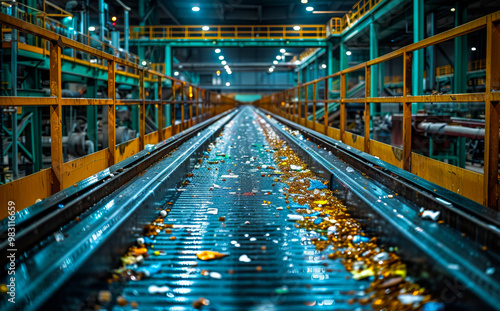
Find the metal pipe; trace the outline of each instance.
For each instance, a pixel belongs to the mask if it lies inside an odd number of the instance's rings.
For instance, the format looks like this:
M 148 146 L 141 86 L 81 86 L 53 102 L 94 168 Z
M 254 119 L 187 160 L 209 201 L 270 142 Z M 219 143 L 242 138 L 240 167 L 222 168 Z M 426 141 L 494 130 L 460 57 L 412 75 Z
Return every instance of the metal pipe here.
M 473 139 L 484 139 L 485 132 L 485 128 L 473 128 L 453 125 L 449 125 L 446 123 L 441 123 L 423 122 L 418 125 L 418 128 L 426 132 L 426 133 L 435 134 L 447 135 L 452 136 L 465 137 Z

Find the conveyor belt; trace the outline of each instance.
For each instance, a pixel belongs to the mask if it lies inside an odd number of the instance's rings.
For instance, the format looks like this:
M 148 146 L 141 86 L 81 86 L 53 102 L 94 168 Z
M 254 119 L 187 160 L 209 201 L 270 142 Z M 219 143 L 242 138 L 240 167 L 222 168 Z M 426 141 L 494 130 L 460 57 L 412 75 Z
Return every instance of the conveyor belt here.
M 203 297 L 211 302 L 203 310 L 367 310 L 372 308 L 358 300 L 368 294 L 370 279 L 355 281 L 339 259 L 328 259 L 328 251 L 320 252 L 311 243 L 311 237 L 317 233 L 297 228 L 294 222 L 287 221 L 287 204 L 281 190 L 285 185 L 274 172 L 262 166 L 274 166 L 273 153 L 257 121 L 266 117 L 251 107 L 245 107 L 201 131 L 173 152 L 171 157 L 161 160 L 121 188 L 104 198 L 76 223 L 63 228 L 25 259 L 21 267 L 25 289 L 19 293 L 24 308 L 39 307 L 44 310 L 89 310 L 98 307 L 110 310 L 193 310 L 193 303 Z M 417 205 L 404 198 L 388 199 L 389 188 L 374 180 L 368 180 L 359 172 L 345 173 L 348 165 L 326 150 L 321 149 L 271 119 L 269 123 L 296 151 L 316 174 L 326 179 L 366 229 L 368 236 L 378 236 L 380 247 L 400 247 L 399 254 L 407 262 L 409 279 L 429 288 L 438 299 L 444 300 L 450 310 L 470 309 L 472 305 L 487 310 L 497 300 L 498 282 L 493 282 L 498 272 L 497 250 L 481 250 L 482 245 L 463 237 L 455 229 L 419 219 Z M 137 281 L 107 283 L 112 271 L 120 266 L 120 259 L 143 233 L 143 227 L 152 222 L 165 208 L 169 211 L 163 222 L 167 231 L 163 230 L 155 236 L 141 267 L 162 264 L 159 272 Z M 201 251 L 215 251 L 229 255 L 212 261 L 200 261 L 195 254 Z M 151 286 L 168 287 L 162 294 L 148 292 Z M 459 284 L 470 279 L 467 288 Z M 483 286 L 485 295 L 477 294 Z M 110 300 L 101 298 L 111 294 Z

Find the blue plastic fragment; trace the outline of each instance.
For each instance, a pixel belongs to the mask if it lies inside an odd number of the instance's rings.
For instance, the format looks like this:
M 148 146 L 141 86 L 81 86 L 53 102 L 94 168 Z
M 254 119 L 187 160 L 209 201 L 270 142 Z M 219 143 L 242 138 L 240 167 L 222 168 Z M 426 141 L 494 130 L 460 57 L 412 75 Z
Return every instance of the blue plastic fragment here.
M 362 242 L 365 243 L 369 241 L 371 239 L 368 237 L 363 236 L 355 235 L 352 240 L 352 242 L 357 244 L 358 243 Z
M 318 218 L 314 220 L 314 224 L 317 225 L 318 225 L 323 222 L 323 218 Z
M 318 180 L 313 179 L 309 179 L 310 185 L 308 189 L 307 187 L 307 190 L 324 189 L 325 189 L 328 187 L 320 181 Z
M 204 155 L 208 155 L 207 156 L 210 154 L 206 151 L 203 151 Z
M 295 209 L 307 209 L 310 208 L 306 205 L 301 205 L 297 203 L 292 203 L 290 206 L 290 208 Z
M 64 208 L 64 205 L 63 204 L 59 204 L 58 207 L 60 209 Z
M 156 243 L 155 242 L 155 240 L 151 238 L 147 237 L 143 237 L 145 245 L 146 244 Z
M 434 302 L 432 301 L 427 303 L 423 306 L 422 311 L 443 311 L 445 310 L 445 306 L 443 303 L 439 302 Z
M 321 215 L 320 214 L 320 212 L 315 212 L 311 214 L 306 215 L 310 217 Z
M 162 265 L 160 264 L 152 264 L 152 265 L 144 267 L 142 267 L 135 272 L 141 273 L 141 272 L 147 277 L 149 277 L 157 273 L 161 270 Z
M 320 240 L 327 241 L 328 240 L 327 237 L 323 236 L 320 236 Z

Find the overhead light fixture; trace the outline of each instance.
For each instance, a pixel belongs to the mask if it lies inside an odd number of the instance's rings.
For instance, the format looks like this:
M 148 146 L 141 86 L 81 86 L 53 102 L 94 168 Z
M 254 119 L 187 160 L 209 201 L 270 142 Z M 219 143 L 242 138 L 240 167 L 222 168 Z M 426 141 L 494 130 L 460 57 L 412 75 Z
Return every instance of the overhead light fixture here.
M 219 58 L 219 60 L 223 60 L 224 58 L 224 56 L 220 55 Z
M 301 3 L 305 4 L 308 3 L 308 0 L 301 0 Z
M 208 26 L 203 26 L 202 29 L 203 31 L 207 31 L 211 28 Z
M 224 60 L 220 63 L 223 65 L 226 65 L 227 63 L 228 62 Z
M 346 55 L 349 56 L 353 55 L 352 54 L 352 52 L 350 51 L 346 51 Z
M 232 71 L 230 70 L 226 72 L 230 75 L 232 74 Z
M 225 65 L 224 68 L 224 69 L 228 70 L 229 69 L 229 65 Z
M 73 19 L 72 16 L 68 16 L 68 20 L 72 20 Z
M 200 7 L 196 6 L 194 6 L 193 8 L 192 6 L 192 11 L 196 12 L 200 11 Z
M 327 67 L 326 64 L 323 64 L 320 66 L 324 69 Z
M 282 59 L 281 55 L 277 55 L 276 58 L 277 60 L 281 60 Z
M 286 51 L 283 47 L 281 50 L 280 48 L 280 53 L 284 54 L 285 52 L 286 54 Z
M 95 27 L 93 26 L 91 26 L 87 29 L 90 31 L 95 31 Z
M 306 11 L 310 11 L 308 12 L 314 11 L 314 7 L 311 6 L 307 6 L 309 7 L 306 7 Z
M 221 49 L 217 48 L 216 50 L 215 48 L 215 53 L 217 53 L 217 54 L 221 52 Z
M 450 10 L 451 12 L 455 12 L 456 9 L 455 8 L 451 8 Z
M 174 74 L 174 76 L 179 76 L 179 72 L 177 71 L 175 71 Z
M 217 76 L 220 76 L 221 72 L 222 71 L 218 70 L 216 72 Z
M 226 86 L 230 87 L 228 86 L 230 86 L 230 82 L 226 82 Z
M 471 51 L 476 51 L 477 50 L 476 47 L 471 47 Z
M 118 17 L 114 16 L 110 19 L 114 22 L 118 19 L 116 18 Z
M 296 31 L 298 31 L 302 28 L 301 27 L 297 25 L 292 28 Z
M 275 69 L 271 67 L 267 70 L 269 70 L 269 72 L 273 72 L 274 70 Z
M 300 65 L 301 63 L 301 61 L 299 60 L 297 60 L 293 63 L 296 65 Z
M 279 61 L 275 60 L 274 59 L 273 64 L 277 65 L 275 64 L 278 64 L 278 62 Z
M 145 66 L 147 65 L 147 62 L 146 61 L 142 61 L 142 65 Z

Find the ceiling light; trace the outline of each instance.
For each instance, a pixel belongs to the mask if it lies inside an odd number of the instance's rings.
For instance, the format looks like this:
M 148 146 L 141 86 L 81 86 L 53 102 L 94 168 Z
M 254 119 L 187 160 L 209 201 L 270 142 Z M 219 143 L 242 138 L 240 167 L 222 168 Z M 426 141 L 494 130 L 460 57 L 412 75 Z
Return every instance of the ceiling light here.
M 222 71 L 218 70 L 216 72 L 217 76 L 220 76 L 221 72 Z
M 455 8 L 451 8 L 450 10 L 451 12 L 455 12 Z
M 308 3 L 308 0 L 301 0 L 301 3 L 305 4 Z
M 217 48 L 216 50 L 215 48 L 215 53 L 217 53 L 217 54 L 221 52 L 221 49 Z
M 273 72 L 274 70 L 274 68 L 270 67 L 269 70 L 269 72 Z
M 223 60 L 224 58 L 224 56 L 220 55 L 219 58 L 219 60 Z
M 118 17 L 114 16 L 110 19 L 114 22 L 118 19 L 116 18 Z
M 301 27 L 297 25 L 292 28 L 296 31 L 298 31 L 302 28 Z
M 275 60 L 274 59 L 273 64 L 277 65 L 275 64 L 278 64 L 278 62 L 279 61 Z
M 284 54 L 285 52 L 286 54 L 286 51 L 283 47 L 281 50 L 280 48 L 280 53 Z
M 282 56 L 281 58 L 281 55 L 277 55 L 276 58 L 277 60 L 281 60 Z
M 230 82 L 226 82 L 226 86 L 230 87 L 228 86 L 230 86 Z
M 349 56 L 353 53 L 350 51 L 346 51 L 346 55 Z
M 91 26 L 87 29 L 90 31 L 95 31 L 95 27 L 93 26 Z
M 226 65 L 225 64 L 224 69 L 228 70 L 230 68 L 228 67 L 230 66 Z
M 309 6 L 306 8 L 307 9 L 305 10 L 310 12 L 314 10 L 315 9 L 311 6 Z
M 322 64 L 321 67 L 321 68 L 325 69 L 327 67 L 326 64 Z
M 147 62 L 146 61 L 142 61 L 142 65 L 145 66 L 147 65 Z
M 174 76 L 179 76 L 179 72 L 177 71 L 175 71 L 174 74 Z
M 192 6 L 192 11 L 196 12 L 200 11 L 200 7 L 196 6 L 194 6 L 193 8 Z
M 230 75 L 232 74 L 232 71 L 231 72 L 230 70 L 226 72 Z
M 301 61 L 300 60 L 296 60 L 294 63 L 296 64 L 294 65 L 300 65 L 301 63 Z
M 220 63 L 223 65 L 226 65 L 227 63 L 228 62 L 224 60 Z
M 476 51 L 477 50 L 476 47 L 473 47 L 472 46 L 471 51 Z
M 208 26 L 203 26 L 202 29 L 203 31 L 207 31 L 211 28 Z
M 73 19 L 72 16 L 68 16 L 68 20 L 72 20 Z M 116 21 L 116 17 L 114 17 L 115 19 Z

